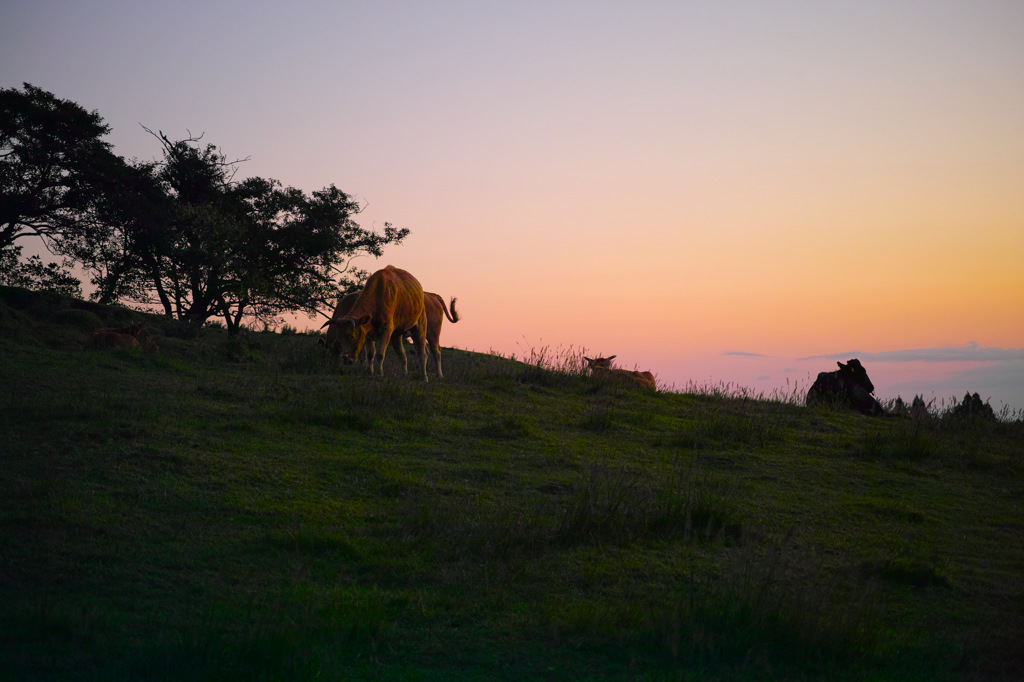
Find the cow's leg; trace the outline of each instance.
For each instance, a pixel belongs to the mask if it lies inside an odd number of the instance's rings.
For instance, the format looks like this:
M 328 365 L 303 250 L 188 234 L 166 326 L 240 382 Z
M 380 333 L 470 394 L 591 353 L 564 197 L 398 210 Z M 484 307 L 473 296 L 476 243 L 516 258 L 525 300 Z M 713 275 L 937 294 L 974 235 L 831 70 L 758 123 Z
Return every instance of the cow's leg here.
M 405 348 L 403 331 L 395 331 L 392 335 L 390 341 L 392 346 L 401 358 L 404 374 L 408 376 L 408 365 L 407 356 Z
M 427 330 L 426 341 L 433 357 L 437 372 L 439 378 L 443 378 L 441 359 L 441 351 L 439 342 L 440 328 L 440 322 L 436 325 L 432 326 Z
M 855 386 L 849 392 L 850 401 L 854 408 L 863 414 L 869 416 L 883 416 L 885 412 L 880 403 L 869 393 L 863 387 Z
M 373 367 L 376 356 L 376 341 L 369 339 L 365 343 L 364 348 L 365 352 L 364 357 L 357 357 L 357 361 L 360 361 L 370 366 L 371 374 L 373 373 Z
M 413 338 L 414 344 L 419 354 L 419 358 L 422 364 L 423 377 L 425 381 L 429 381 L 427 373 L 427 346 L 426 339 L 427 321 L 425 309 L 418 323 L 414 330 L 414 334 Z M 435 361 L 437 364 L 440 378 L 440 360 L 439 355 L 435 355 Z
M 438 378 L 443 378 L 443 374 L 441 360 L 441 349 L 438 341 L 433 339 L 428 339 L 428 345 L 436 367 Z
M 371 360 L 371 375 L 375 374 L 374 366 L 376 364 L 380 377 L 384 377 L 383 369 L 387 346 L 392 330 L 386 329 L 384 334 L 374 341 L 377 352 L 373 360 Z
M 430 344 L 430 350 L 434 360 L 436 367 L 438 378 L 443 378 L 443 374 L 441 360 L 441 353 L 439 344 L 433 343 L 435 344 Z

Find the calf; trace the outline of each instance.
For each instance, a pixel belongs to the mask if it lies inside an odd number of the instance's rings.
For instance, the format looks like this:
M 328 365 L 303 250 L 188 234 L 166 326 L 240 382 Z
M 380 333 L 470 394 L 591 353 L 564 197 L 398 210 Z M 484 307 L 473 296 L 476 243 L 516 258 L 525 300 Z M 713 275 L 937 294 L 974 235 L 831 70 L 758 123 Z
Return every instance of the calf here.
M 592 359 L 584 357 L 593 376 L 604 377 L 625 380 L 647 389 L 657 391 L 654 375 L 649 371 L 635 371 L 612 368 L 612 360 L 618 356 L 614 355 L 609 357 Z

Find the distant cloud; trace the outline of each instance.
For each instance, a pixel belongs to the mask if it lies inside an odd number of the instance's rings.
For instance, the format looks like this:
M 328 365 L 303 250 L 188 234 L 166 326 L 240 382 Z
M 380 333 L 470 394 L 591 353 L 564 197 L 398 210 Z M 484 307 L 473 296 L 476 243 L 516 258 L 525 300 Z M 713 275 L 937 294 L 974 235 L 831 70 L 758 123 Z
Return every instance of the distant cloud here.
M 746 386 L 786 385 L 808 388 L 819 371 L 835 370 L 835 360 L 845 362 L 852 358 L 859 358 L 867 366 L 876 387 L 875 395 L 884 400 L 901 396 L 906 400 L 917 394 L 945 405 L 961 399 L 965 393 L 977 393 L 997 410 L 1008 407 L 1024 419 L 1024 348 L 983 347 L 976 342 L 961 345 L 876 352 L 852 351 L 796 358 L 734 350 L 720 353 L 722 371 L 730 372 L 730 380 Z
M 940 376 L 896 382 L 880 388 L 875 394 L 890 396 L 899 395 L 906 397 L 919 394 L 925 397 L 932 396 L 940 400 L 947 399 L 959 400 L 965 393 L 979 393 L 982 400 L 990 400 L 994 408 L 999 409 L 1005 405 L 1024 418 L 1024 362 L 1014 362 L 959 371 Z
M 1024 349 L 1006 349 L 995 347 L 983 347 L 974 342 L 958 346 L 877 352 L 852 351 L 803 357 L 798 360 L 829 359 L 846 359 L 855 357 L 863 361 L 868 360 L 878 362 L 909 362 L 913 361 L 940 362 L 975 361 L 996 362 L 1019 361 L 1024 360 Z
M 925 383 L 932 389 L 957 389 L 962 390 L 978 385 L 999 389 L 1021 389 L 1024 385 L 1024 364 L 1013 364 L 1007 367 L 998 367 L 990 366 L 958 371 L 924 382 L 909 381 L 892 384 L 892 388 L 900 389 L 910 385 Z

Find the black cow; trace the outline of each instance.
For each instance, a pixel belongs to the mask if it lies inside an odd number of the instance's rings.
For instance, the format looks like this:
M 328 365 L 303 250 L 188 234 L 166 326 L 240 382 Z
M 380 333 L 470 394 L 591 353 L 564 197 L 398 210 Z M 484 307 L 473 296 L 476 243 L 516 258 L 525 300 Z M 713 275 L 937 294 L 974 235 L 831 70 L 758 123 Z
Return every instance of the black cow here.
M 885 411 L 872 394 L 874 387 L 865 370 L 858 359 L 852 359 L 846 364 L 837 361 L 840 370 L 820 373 L 807 394 L 806 404 L 810 405 L 818 403 L 837 404 L 851 407 L 866 415 L 873 416 L 885 416 Z

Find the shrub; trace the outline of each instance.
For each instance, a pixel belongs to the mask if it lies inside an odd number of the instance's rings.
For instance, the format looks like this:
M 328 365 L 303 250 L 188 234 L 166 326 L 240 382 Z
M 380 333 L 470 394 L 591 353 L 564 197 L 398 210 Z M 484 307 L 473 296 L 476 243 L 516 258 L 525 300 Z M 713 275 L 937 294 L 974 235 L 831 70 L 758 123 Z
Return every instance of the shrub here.
M 993 409 L 987 401 L 982 402 L 978 393 L 974 394 L 966 393 L 962 402 L 954 407 L 946 416 L 950 418 L 959 419 L 977 419 L 989 421 L 994 421 L 996 418 Z

